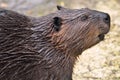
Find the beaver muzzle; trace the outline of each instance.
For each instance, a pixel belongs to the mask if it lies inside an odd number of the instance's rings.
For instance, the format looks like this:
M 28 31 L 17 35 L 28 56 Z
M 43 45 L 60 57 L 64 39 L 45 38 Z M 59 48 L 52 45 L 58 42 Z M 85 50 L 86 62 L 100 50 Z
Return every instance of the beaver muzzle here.
M 109 32 L 110 28 L 110 18 L 109 14 L 105 13 L 102 14 L 103 22 L 108 26 L 102 27 L 102 31 L 101 29 L 102 33 L 98 35 L 99 39 L 100 40 L 104 40 L 105 34 L 107 34 Z

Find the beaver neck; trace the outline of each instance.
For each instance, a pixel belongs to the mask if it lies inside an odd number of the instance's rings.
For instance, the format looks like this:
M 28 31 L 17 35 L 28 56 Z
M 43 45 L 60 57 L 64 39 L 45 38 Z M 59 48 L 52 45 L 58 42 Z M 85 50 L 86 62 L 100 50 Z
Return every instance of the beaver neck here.
M 61 79 L 62 80 L 72 80 L 72 75 L 73 69 L 75 62 L 76 58 L 75 57 L 71 57 L 71 56 L 65 53 L 65 51 L 62 51 L 58 49 L 54 49 L 56 48 L 50 43 L 41 41 L 40 44 L 37 42 L 36 46 L 38 46 L 39 46 L 40 49 L 38 49 L 38 51 L 39 55 L 43 57 L 44 60 L 46 60 L 46 66 L 42 67 L 45 69 L 46 69 L 49 74 L 54 74 L 52 75 L 57 76 L 56 79 L 57 77 L 59 78 L 55 80 L 57 80 Z M 42 46 L 41 48 L 39 45 L 43 45 Z M 45 44 L 42 44 L 43 43 Z
M 34 19 L 34 23 L 35 25 L 30 29 L 32 29 L 34 33 L 33 34 L 31 37 L 33 37 L 28 41 L 31 41 L 32 44 L 29 46 L 33 46 L 34 50 L 37 51 L 38 54 L 44 58 L 42 59 L 46 61 L 46 65 L 43 65 L 43 69 L 47 70 L 46 71 L 46 73 L 52 74 L 57 77 L 59 78 L 57 79 L 57 78 L 54 80 L 59 80 L 59 79 L 64 80 L 72 80 L 72 76 L 73 68 L 75 63 L 76 57 L 70 55 L 68 51 L 67 50 L 63 50 L 59 48 L 56 48 L 56 45 L 50 41 L 51 37 L 49 34 L 52 32 L 52 28 L 48 26 L 50 26 L 51 25 L 49 21 L 44 20 L 39 19 L 39 20 L 35 21 Z M 40 20 L 41 20 L 41 24 L 40 21 Z M 44 22 L 42 21 L 46 21 Z
M 34 37 L 33 39 L 33 37 L 29 40 L 27 41 L 31 41 L 29 42 L 33 44 L 28 44 L 28 45 L 30 49 L 30 50 L 34 49 L 32 50 L 36 52 L 38 56 L 42 57 L 42 59 L 40 61 L 40 67 L 38 68 L 43 68 L 41 69 L 45 70 L 45 74 L 50 73 L 48 74 L 52 74 L 53 75 L 48 75 L 48 77 L 51 76 L 57 77 L 54 79 L 57 80 L 72 80 L 72 75 L 73 69 L 75 62 L 76 58 L 75 57 L 70 55 L 64 51 L 60 49 L 55 48 L 54 44 L 48 41 L 50 39 L 44 38 L 41 37 L 41 38 Z M 44 79 L 46 80 L 50 80 L 53 78 L 51 77 L 51 79 Z M 41 64 L 46 64 L 42 66 L 41 65 Z M 33 34 L 34 35 L 37 33 Z

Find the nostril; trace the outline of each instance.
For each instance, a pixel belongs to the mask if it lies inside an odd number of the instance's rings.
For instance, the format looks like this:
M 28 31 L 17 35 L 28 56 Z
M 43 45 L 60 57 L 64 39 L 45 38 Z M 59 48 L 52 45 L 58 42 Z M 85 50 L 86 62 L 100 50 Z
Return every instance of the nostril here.
M 110 23 L 110 18 L 109 14 L 105 14 L 104 19 L 103 19 L 105 23 Z

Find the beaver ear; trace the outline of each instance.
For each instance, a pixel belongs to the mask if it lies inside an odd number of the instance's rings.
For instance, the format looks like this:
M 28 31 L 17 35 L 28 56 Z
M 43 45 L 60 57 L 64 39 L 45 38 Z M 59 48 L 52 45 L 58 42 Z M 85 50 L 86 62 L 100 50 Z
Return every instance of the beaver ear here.
M 67 9 L 59 5 L 57 5 L 57 9 L 60 10 Z
M 61 27 L 62 23 L 62 19 L 59 17 L 54 17 L 53 20 L 53 29 L 54 27 L 55 31 L 59 31 Z

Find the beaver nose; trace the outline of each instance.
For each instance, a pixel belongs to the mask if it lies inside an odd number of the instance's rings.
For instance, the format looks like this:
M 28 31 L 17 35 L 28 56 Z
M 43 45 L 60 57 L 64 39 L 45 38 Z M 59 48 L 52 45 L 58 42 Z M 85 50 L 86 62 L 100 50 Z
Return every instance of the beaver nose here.
M 104 14 L 103 21 L 108 24 L 110 24 L 110 18 L 109 14 L 105 13 Z

